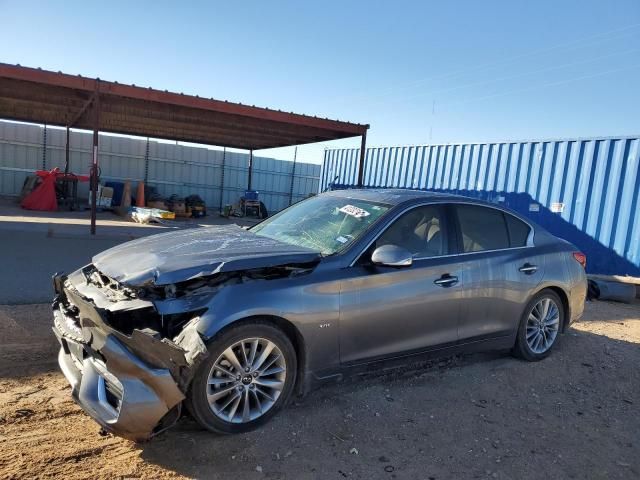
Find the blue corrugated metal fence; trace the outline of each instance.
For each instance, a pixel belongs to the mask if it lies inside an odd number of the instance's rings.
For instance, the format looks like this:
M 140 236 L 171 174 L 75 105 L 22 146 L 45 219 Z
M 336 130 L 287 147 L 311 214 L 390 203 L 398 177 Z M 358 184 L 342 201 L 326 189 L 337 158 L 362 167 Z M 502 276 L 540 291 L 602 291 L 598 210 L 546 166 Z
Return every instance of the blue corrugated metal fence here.
M 455 193 L 501 203 L 527 216 L 553 233 L 574 243 L 588 255 L 588 271 L 595 273 L 640 275 L 640 207 L 638 200 L 640 185 L 640 137 L 609 137 L 511 142 L 453 144 L 368 148 L 365 155 L 364 186 L 370 188 L 398 187 Z M 338 188 L 350 188 L 356 185 L 359 149 L 326 150 L 321 177 L 321 191 L 331 184 Z

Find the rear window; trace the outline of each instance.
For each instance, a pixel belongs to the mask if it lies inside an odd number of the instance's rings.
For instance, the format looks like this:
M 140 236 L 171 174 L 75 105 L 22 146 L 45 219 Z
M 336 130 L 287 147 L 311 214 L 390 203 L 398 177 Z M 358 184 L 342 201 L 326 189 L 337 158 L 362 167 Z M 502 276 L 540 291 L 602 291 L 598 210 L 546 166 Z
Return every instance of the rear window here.
M 509 233 L 511 247 L 521 247 L 526 246 L 528 237 L 530 232 L 530 227 L 525 223 L 512 215 L 505 213 L 504 216 L 505 216 Z
M 473 205 L 456 205 L 457 214 L 463 241 L 463 250 L 465 253 L 508 248 L 510 246 L 509 235 L 503 213 L 499 210 L 491 208 Z

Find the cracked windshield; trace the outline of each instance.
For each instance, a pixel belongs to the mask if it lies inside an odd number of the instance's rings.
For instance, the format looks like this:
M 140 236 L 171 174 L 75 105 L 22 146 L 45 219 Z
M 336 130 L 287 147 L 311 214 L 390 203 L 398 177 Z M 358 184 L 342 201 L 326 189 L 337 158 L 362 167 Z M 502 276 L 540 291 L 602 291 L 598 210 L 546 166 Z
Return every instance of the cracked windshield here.
M 278 214 L 253 227 L 251 231 L 259 235 L 271 238 L 295 245 L 313 249 L 324 255 L 331 255 L 344 249 L 362 234 L 366 229 L 389 209 L 388 205 L 361 200 L 338 197 L 325 196 L 311 198 L 294 205 Z

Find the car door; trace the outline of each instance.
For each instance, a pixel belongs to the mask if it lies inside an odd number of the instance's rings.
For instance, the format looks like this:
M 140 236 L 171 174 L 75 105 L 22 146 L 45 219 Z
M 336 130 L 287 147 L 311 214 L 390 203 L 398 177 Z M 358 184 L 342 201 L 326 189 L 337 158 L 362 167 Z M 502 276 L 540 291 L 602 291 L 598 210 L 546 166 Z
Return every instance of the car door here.
M 340 354 L 342 363 L 356 363 L 415 352 L 440 345 L 451 344 L 457 342 L 457 327 L 462 289 L 462 267 L 457 257 L 449 255 L 451 238 L 444 207 L 440 205 L 423 205 L 408 209 L 392 221 L 386 230 L 374 241 L 348 270 L 341 283 L 340 302 Z M 412 265 L 404 267 L 375 266 L 371 261 L 371 256 L 376 247 L 391 243 L 409 250 L 413 256 Z
M 459 329 L 458 333 L 461 343 L 512 334 L 517 328 L 523 309 L 531 293 L 540 282 L 544 271 L 544 257 L 538 254 L 532 243 L 531 227 L 520 219 L 500 209 L 482 205 L 468 204 L 456 204 L 454 207 L 461 258 L 465 259 L 462 277 L 465 286 L 461 306 Z

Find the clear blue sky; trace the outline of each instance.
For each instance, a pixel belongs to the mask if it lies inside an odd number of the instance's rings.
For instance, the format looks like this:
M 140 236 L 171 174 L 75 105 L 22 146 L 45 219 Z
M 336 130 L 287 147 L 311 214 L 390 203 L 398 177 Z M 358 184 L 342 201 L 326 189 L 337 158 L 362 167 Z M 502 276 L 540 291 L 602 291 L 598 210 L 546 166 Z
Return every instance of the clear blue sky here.
M 629 134 L 640 134 L 640 0 L 428 1 L 209 1 L 205 2 L 117 1 L 58 1 L 0 0 L 0 61 L 38 67 L 111 80 L 370 124 L 369 145 L 378 145 Z M 325 146 L 359 146 L 357 139 L 299 148 L 298 159 L 320 163 Z M 292 159 L 292 148 L 258 153 L 267 156 Z

